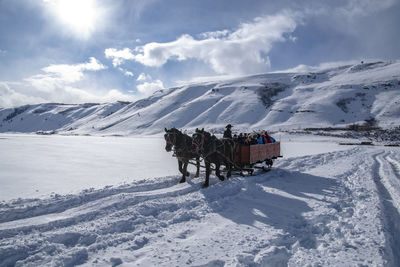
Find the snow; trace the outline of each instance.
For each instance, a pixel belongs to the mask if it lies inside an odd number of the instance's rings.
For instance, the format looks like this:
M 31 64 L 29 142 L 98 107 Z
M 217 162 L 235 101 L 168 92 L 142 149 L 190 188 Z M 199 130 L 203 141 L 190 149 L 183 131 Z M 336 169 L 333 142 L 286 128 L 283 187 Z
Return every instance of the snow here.
M 0 182 L 2 186 L 0 190 L 0 200 L 9 200 L 19 198 L 35 198 L 48 196 L 52 194 L 75 194 L 85 189 L 92 188 L 97 189 L 107 186 L 128 183 L 138 179 L 175 175 L 179 174 L 176 159 L 164 150 L 165 140 L 159 136 L 123 137 L 67 136 L 53 135 L 49 136 L 20 134 L 0 134 L 0 150 L 8 153 L 0 153 Z M 345 147 L 328 141 L 320 137 L 316 137 L 298 136 L 295 141 L 284 134 L 278 134 L 277 139 L 282 141 L 282 153 L 287 157 L 317 154 L 337 150 L 345 149 Z M 195 168 L 189 164 L 189 171 L 195 173 Z
M 400 266 L 400 147 L 383 146 L 384 142 L 398 143 L 400 119 L 400 61 L 393 61 L 313 68 L 311 72 L 282 72 L 196 83 L 158 91 L 148 98 L 133 102 L 70 104 L 38 104 L 0 110 L 0 266 L 287 266 Z M 176 158 L 166 151 L 161 133 L 165 127 L 181 127 L 191 133 L 197 126 L 220 134 L 227 123 L 234 124 L 234 132 L 268 130 L 281 144 L 282 159 L 278 157 L 271 172 L 255 171 L 254 176 L 233 175 L 231 179 L 222 182 L 211 174 L 210 188 L 202 189 L 205 173 L 201 171 L 200 178 L 193 178 L 194 167 L 189 165 L 190 176 L 186 183 L 180 184 Z M 380 129 L 369 135 L 363 132 L 346 132 L 344 127 L 363 123 L 367 120 L 376 122 Z M 308 135 L 310 127 L 336 127 L 334 132 L 318 130 Z M 338 143 L 356 143 L 373 140 L 374 146 L 341 145 Z M 347 140 L 325 134 L 354 137 Z
M 342 127 L 354 124 L 361 124 L 374 118 L 378 126 L 385 129 L 398 127 L 400 123 L 400 61 L 393 62 L 367 62 L 363 64 L 348 65 L 315 69 L 315 72 L 295 72 L 270 73 L 210 82 L 195 83 L 158 91 L 149 97 L 133 103 L 126 102 L 106 103 L 90 103 L 77 105 L 65 104 L 38 104 L 0 110 L 0 132 L 17 132 L 30 133 L 38 131 L 55 131 L 60 134 L 71 135 L 83 135 L 87 134 L 99 136 L 112 135 L 150 135 L 160 133 L 164 127 L 173 127 L 186 129 L 192 131 L 197 127 L 206 127 L 211 130 L 220 131 L 229 123 L 235 125 L 236 129 L 249 130 L 265 129 L 271 131 L 300 129 L 314 127 Z
M 243 177 L 235 174 L 230 180 L 222 182 L 212 175 L 210 188 L 202 189 L 204 171 L 199 178 L 190 177 L 185 184 L 177 184 L 180 176 L 176 174 L 176 160 L 164 150 L 162 137 L 104 137 L 68 136 L 1 135 L 1 145 L 10 149 L 9 156 L 23 150 L 25 160 L 19 162 L 18 168 L 21 172 L 30 171 L 34 177 L 34 171 L 26 163 L 39 155 L 47 160 L 53 155 L 65 155 L 51 162 L 56 176 L 49 172 L 42 172 L 42 180 L 36 188 L 45 187 L 49 180 L 65 182 L 68 193 L 85 188 L 87 181 L 91 186 L 78 193 L 63 194 L 63 188 L 52 187 L 53 195 L 29 200 L 31 192 L 27 189 L 15 192 L 15 200 L 6 199 L 0 205 L 0 266 L 149 266 L 398 266 L 400 257 L 399 235 L 400 151 L 398 147 L 371 146 L 338 146 L 339 138 L 286 134 L 277 137 L 282 141 L 284 157 L 275 161 L 274 169 L 268 173 L 257 171 L 254 176 Z M 86 181 L 81 177 L 68 185 L 66 163 L 73 170 L 83 162 L 87 175 L 99 168 L 112 180 L 97 179 L 95 174 Z M 140 154 L 143 159 L 140 166 L 136 164 L 139 153 L 131 153 L 131 145 L 149 147 Z M 113 158 L 120 154 L 121 166 L 131 161 L 133 167 L 120 168 Z M 3 167 L 10 165 L 3 162 L 6 158 L 2 153 L 0 178 L 4 177 Z M 96 164 L 90 165 L 90 158 L 97 155 Z M 9 183 L 20 183 L 16 177 L 10 177 Z M 78 161 L 60 162 L 76 156 Z M 160 166 L 165 175 L 156 173 Z M 175 173 L 165 176 L 167 169 Z M 7 190 L 1 188 L 2 199 Z M 103 182 L 113 186 L 103 187 Z M 17 171 L 9 173 L 17 176 Z M 88 154 L 86 161 L 83 152 Z
M 0 182 L 2 186 L 0 190 L 0 200 L 9 200 L 15 198 L 24 197 L 34 198 L 48 195 L 52 193 L 61 194 L 77 193 L 85 189 L 93 187 L 98 188 L 110 185 L 115 185 L 132 182 L 135 177 L 148 178 L 178 174 L 176 159 L 164 151 L 165 142 L 162 138 L 146 137 L 127 138 L 115 137 L 60 136 L 54 135 L 50 136 L 32 135 L 20 135 L 1 134 L 0 139 L 0 151 L 7 151 L 7 153 L 0 153 Z

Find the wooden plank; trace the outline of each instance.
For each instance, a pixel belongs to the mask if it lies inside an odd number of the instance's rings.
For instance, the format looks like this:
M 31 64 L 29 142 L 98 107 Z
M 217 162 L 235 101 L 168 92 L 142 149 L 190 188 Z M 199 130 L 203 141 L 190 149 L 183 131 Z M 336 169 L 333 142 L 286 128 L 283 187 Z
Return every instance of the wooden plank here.
M 280 156 L 280 142 L 276 142 L 274 143 L 263 144 L 251 145 L 246 145 L 238 144 L 236 145 L 234 161 L 238 164 L 253 164 L 259 162 L 265 161 L 267 159 L 271 159 Z

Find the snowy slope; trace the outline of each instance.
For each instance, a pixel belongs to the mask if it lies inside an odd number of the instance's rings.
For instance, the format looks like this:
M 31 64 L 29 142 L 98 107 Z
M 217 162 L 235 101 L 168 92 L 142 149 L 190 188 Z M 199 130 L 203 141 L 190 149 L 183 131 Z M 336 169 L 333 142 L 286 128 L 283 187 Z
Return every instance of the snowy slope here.
M 220 81 L 199 83 L 158 91 L 148 98 L 133 103 L 121 102 L 102 104 L 83 104 L 77 105 L 55 104 L 40 104 L 0 110 L 0 132 L 30 132 L 55 130 L 60 133 L 102 135 L 159 134 L 165 127 L 177 127 L 191 130 L 197 127 L 204 127 L 218 131 L 222 130 L 227 123 L 235 124 L 235 129 L 300 129 L 310 127 L 343 126 L 355 123 L 361 124 L 366 120 L 375 119 L 380 127 L 392 128 L 400 125 L 400 62 L 373 62 L 354 65 L 350 65 L 301 73 L 272 73 Z
M 235 176 L 227 181 L 221 182 L 213 175 L 209 189 L 200 188 L 204 178 L 189 178 L 187 183 L 177 184 L 179 176 L 172 176 L 141 180 L 128 184 L 96 190 L 86 190 L 79 194 L 32 200 L 26 198 L 0 204 L 0 266 L 95 266 L 329 266 L 399 266 L 400 262 L 400 194 L 400 148 L 363 146 L 321 154 L 287 158 L 278 161 L 275 169 L 267 173 L 258 172 L 256 176 L 248 177 Z

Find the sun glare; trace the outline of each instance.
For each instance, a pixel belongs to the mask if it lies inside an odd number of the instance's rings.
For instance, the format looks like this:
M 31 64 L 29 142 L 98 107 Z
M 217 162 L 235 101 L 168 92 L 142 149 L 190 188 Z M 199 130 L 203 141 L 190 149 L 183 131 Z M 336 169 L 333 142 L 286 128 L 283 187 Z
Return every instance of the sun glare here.
M 81 37 L 89 37 L 90 35 L 96 28 L 100 14 L 100 8 L 96 5 L 96 1 L 94 0 L 44 0 L 51 5 L 52 12 L 60 21 L 63 24 L 75 33 Z

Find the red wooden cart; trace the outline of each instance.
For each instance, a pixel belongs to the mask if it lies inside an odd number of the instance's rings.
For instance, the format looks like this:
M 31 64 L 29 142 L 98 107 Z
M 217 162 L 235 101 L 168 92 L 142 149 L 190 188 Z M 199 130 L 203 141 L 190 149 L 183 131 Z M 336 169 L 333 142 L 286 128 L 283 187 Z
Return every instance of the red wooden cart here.
M 255 168 L 261 168 L 265 170 L 270 170 L 273 164 L 273 160 L 279 157 L 282 157 L 280 153 L 280 142 L 275 142 L 273 143 L 252 145 L 236 144 L 235 149 L 234 161 L 235 163 L 235 169 L 241 171 L 246 171 L 252 174 Z M 266 163 L 262 165 L 255 165 L 259 163 Z

